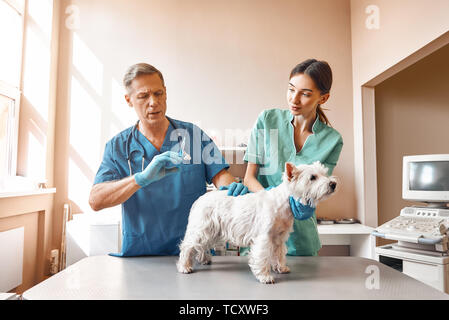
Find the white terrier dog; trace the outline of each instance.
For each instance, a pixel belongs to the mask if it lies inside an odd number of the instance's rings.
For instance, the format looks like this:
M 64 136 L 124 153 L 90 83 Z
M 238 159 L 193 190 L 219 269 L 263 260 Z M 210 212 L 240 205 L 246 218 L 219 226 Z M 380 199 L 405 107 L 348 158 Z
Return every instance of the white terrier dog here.
M 317 203 L 333 194 L 337 185 L 335 177 L 327 177 L 327 168 L 317 161 L 311 165 L 301 165 L 297 167 L 291 163 L 286 163 L 282 184 L 270 190 L 265 190 L 236 197 L 227 196 L 227 191 L 216 191 L 207 193 L 196 200 L 191 209 L 185 236 L 180 245 L 180 255 L 177 264 L 178 271 L 182 273 L 189 273 L 193 272 L 192 259 L 195 254 L 198 262 L 202 264 L 211 264 L 210 249 L 220 242 L 227 241 L 238 246 L 250 247 L 249 260 L 249 265 L 256 278 L 262 283 L 274 283 L 274 279 L 270 272 L 271 268 L 277 273 L 286 273 L 290 271 L 286 263 L 287 248 L 285 244 L 292 229 L 294 218 L 289 203 L 289 197 L 300 198 L 303 205 L 308 204 L 315 207 Z

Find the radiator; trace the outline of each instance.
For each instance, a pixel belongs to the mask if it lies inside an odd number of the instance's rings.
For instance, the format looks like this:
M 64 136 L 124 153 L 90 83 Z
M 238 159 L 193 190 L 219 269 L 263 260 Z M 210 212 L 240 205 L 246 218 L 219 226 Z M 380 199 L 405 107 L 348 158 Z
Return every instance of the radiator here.
M 7 292 L 14 288 L 15 288 L 22 284 L 23 261 L 24 241 L 24 227 L 14 229 L 0 233 L 0 292 Z

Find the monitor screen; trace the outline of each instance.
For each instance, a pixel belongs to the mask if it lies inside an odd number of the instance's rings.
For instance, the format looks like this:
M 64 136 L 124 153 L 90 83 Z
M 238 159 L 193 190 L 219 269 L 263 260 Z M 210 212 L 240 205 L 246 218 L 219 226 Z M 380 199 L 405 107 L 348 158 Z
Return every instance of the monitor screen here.
M 449 161 L 422 161 L 418 162 L 409 162 L 409 190 L 414 191 L 449 191 Z

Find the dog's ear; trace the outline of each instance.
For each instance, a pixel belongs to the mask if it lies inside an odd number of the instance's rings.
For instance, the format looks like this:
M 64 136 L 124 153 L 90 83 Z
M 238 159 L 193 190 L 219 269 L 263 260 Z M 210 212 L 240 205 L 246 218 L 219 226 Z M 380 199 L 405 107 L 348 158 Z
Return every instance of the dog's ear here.
M 298 177 L 300 172 L 295 165 L 290 162 L 286 162 L 285 166 L 285 170 L 288 181 L 292 181 L 294 179 Z

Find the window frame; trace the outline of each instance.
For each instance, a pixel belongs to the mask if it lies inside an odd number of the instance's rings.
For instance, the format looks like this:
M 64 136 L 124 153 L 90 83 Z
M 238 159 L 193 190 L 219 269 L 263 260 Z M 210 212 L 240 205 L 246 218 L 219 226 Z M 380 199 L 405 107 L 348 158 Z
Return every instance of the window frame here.
M 23 65 L 23 55 L 25 36 L 25 14 L 28 0 L 24 0 L 22 5 L 20 0 L 0 0 L 8 5 L 19 14 L 22 20 L 21 46 L 19 50 L 20 54 L 21 54 L 20 59 L 19 78 L 18 87 L 16 85 L 0 80 L 0 94 L 12 100 L 13 100 L 13 110 L 9 109 L 6 139 L 7 144 L 6 171 L 2 171 L 6 168 L 1 168 L 1 174 L 0 178 L 14 177 L 17 176 L 18 148 L 19 126 L 20 113 L 21 97 L 22 93 L 21 89 L 22 85 Z M 4 173 L 6 176 L 2 177 Z
M 19 129 L 20 105 L 21 91 L 14 87 L 10 86 L 6 84 L 2 81 L 0 81 L 0 94 L 12 100 L 13 102 L 13 110 L 10 109 L 8 113 L 8 120 L 6 137 L 7 145 L 7 158 L 6 172 L 5 170 L 6 177 L 16 176 L 17 174 L 18 139 Z
M 23 5 L 20 5 L 20 0 L 1 0 L 3 1 L 16 11 L 17 13 L 23 17 L 25 13 L 25 9 L 27 0 L 23 0 Z

